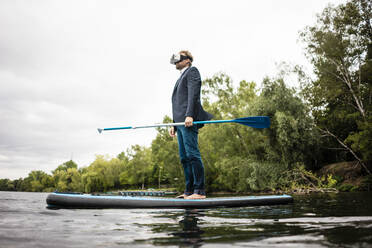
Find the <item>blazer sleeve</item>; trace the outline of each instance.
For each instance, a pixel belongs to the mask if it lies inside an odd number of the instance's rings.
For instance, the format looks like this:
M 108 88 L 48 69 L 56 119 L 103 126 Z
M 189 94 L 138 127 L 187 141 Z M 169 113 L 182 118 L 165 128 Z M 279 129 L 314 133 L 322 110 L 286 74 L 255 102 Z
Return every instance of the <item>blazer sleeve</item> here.
M 189 116 L 195 118 L 195 107 L 200 98 L 201 79 L 199 71 L 194 67 L 192 67 L 186 76 L 187 81 L 188 99 L 187 107 L 185 117 Z

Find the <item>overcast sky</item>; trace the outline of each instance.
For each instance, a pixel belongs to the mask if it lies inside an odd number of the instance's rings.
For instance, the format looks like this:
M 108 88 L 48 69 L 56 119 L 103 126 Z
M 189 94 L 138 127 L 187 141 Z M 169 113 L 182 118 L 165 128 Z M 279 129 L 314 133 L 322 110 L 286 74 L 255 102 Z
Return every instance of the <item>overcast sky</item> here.
M 277 71 L 276 64 L 283 61 L 308 66 L 298 34 L 304 27 L 315 23 L 317 13 L 321 12 L 329 3 L 338 4 L 345 2 L 340 0 L 263 0 L 257 1 L 241 0 L 191 0 L 187 1 L 165 0 L 102 1 L 60 0 L 0 0 L 0 178 L 14 179 L 27 176 L 31 170 L 42 170 L 49 173 L 59 165 L 72 158 L 80 167 L 87 166 L 95 159 L 95 155 L 106 155 L 113 157 L 135 144 L 149 145 L 157 133 L 152 129 L 146 129 L 109 132 L 99 135 L 96 128 L 118 126 L 159 123 L 165 115 L 171 115 L 171 94 L 179 73 L 168 61 L 172 53 L 187 49 L 194 55 L 194 64 L 200 71 L 203 79 L 222 71 L 230 75 L 236 84 L 242 80 L 261 82 L 264 76 L 274 76 Z

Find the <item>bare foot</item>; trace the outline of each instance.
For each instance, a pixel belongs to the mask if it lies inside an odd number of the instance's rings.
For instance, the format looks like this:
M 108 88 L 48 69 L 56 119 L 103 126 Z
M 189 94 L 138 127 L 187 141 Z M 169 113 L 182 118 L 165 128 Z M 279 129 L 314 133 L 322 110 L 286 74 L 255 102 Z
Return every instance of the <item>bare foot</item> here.
M 182 198 L 186 199 L 188 196 L 189 195 L 182 194 L 176 197 L 177 198 Z
M 184 198 L 187 199 L 204 199 L 207 197 L 205 195 L 193 194 Z

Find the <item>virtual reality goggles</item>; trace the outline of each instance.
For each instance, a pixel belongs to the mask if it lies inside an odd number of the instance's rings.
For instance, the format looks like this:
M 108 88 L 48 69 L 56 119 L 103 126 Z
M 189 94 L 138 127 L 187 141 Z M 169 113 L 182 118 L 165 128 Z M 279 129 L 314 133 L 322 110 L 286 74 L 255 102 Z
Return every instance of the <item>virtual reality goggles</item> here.
M 183 55 L 179 54 L 173 54 L 170 60 L 171 65 L 172 64 L 175 64 L 182 61 L 186 59 L 190 59 L 192 62 L 192 58 L 191 58 L 188 56 Z

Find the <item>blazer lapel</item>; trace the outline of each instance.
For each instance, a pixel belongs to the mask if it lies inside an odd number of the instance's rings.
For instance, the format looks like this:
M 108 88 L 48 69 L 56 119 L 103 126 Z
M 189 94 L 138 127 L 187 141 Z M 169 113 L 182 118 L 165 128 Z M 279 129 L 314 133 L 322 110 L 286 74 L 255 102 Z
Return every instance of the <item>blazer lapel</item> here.
M 177 81 L 174 88 L 173 92 L 175 92 L 181 80 L 181 76 Z
M 184 76 L 185 76 L 187 72 L 191 67 L 190 67 L 185 70 L 177 81 L 174 88 L 174 92 L 176 90 L 179 84 L 182 80 Z

